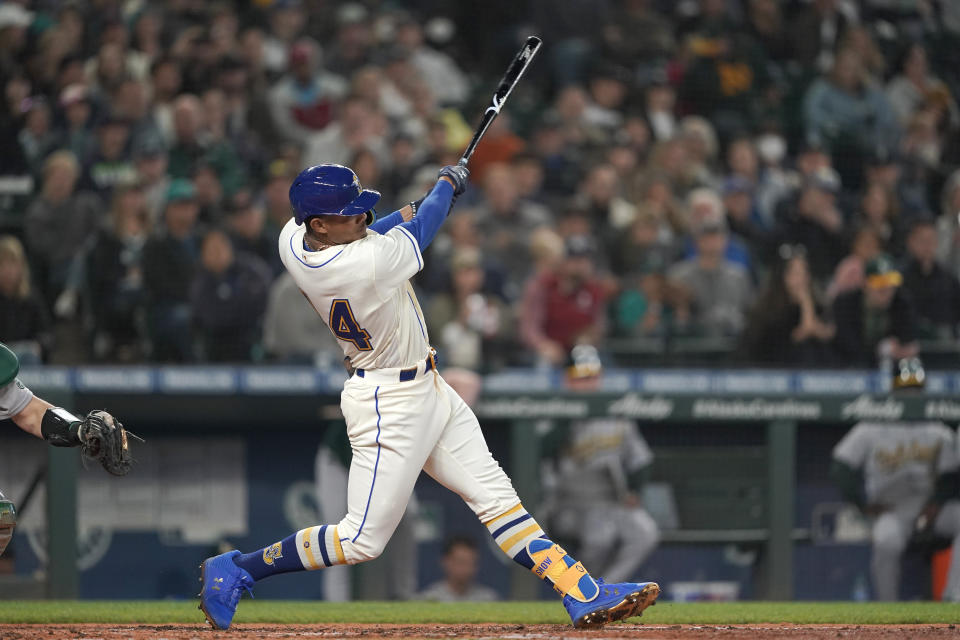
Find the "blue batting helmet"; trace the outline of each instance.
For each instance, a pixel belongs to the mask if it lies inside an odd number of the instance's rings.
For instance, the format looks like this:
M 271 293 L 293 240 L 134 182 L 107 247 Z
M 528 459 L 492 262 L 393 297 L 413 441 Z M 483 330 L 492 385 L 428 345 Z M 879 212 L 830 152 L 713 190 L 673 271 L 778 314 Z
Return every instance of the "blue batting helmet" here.
M 351 216 L 367 212 L 367 224 L 372 223 L 375 218 L 373 208 L 382 196 L 379 192 L 362 188 L 356 174 L 349 168 L 336 164 L 322 164 L 304 169 L 295 179 L 289 191 L 289 199 L 292 206 L 297 224 L 301 224 L 309 218 L 320 215 L 330 215 Z

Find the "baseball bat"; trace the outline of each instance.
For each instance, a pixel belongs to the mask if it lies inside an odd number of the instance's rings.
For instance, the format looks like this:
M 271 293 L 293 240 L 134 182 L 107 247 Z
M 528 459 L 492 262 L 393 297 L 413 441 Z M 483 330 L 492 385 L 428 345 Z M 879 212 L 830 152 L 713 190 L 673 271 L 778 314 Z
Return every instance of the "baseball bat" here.
M 475 149 L 490 125 L 497 116 L 506 100 L 532 61 L 542 44 L 542 40 L 536 36 L 530 36 L 515 57 L 508 67 L 492 98 L 491 104 L 485 111 L 472 139 L 468 145 L 459 161 L 459 165 L 466 166 Z

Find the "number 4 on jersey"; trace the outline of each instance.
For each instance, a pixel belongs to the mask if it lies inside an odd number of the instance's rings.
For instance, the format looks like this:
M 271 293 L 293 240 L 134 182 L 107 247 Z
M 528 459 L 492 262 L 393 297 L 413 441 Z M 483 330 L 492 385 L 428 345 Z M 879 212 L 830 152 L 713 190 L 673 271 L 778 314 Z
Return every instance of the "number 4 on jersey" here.
M 355 318 L 348 300 L 344 299 L 334 299 L 330 307 L 329 325 L 334 333 L 339 339 L 351 342 L 361 351 L 369 351 L 373 348 L 370 342 L 370 335 L 368 331 L 360 327 Z

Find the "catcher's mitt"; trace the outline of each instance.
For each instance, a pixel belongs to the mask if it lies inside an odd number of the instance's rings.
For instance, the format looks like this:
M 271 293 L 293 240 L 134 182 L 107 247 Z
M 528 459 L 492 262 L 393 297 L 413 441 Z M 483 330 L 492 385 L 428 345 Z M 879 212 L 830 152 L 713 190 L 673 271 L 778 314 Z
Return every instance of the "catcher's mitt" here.
M 107 472 L 119 476 L 127 475 L 134 462 L 129 449 L 128 436 L 140 439 L 125 430 L 120 422 L 107 412 L 100 410 L 94 410 L 89 413 L 81 423 L 78 433 L 82 453 L 86 459 L 99 462 Z

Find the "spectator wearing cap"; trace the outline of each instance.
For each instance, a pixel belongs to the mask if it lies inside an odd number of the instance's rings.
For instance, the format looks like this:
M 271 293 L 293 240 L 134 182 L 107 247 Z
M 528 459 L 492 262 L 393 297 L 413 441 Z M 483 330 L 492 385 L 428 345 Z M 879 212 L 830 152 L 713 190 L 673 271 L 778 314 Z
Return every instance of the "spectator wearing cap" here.
M 584 235 L 574 235 L 566 239 L 564 259 L 555 267 L 545 269 L 527 283 L 520 305 L 520 332 L 522 341 L 535 355 L 538 363 L 559 367 L 566 359 L 568 352 L 578 343 L 598 344 L 606 332 L 606 313 L 607 289 L 596 274 L 596 247 L 592 238 Z
M 255 256 L 269 266 L 274 275 L 279 274 L 283 269 L 277 249 L 277 240 L 267 233 L 265 226 L 266 219 L 263 207 L 253 200 L 249 192 L 240 192 L 227 210 L 226 221 L 232 243 L 237 252 Z
M 881 351 L 894 360 L 916 356 L 918 351 L 916 340 L 916 319 L 913 305 L 901 286 L 903 280 L 889 256 L 882 255 L 867 263 L 865 282 L 862 288 L 838 296 L 833 305 L 833 317 L 836 324 L 834 351 L 838 360 L 850 366 L 876 366 Z
M 477 372 L 485 372 L 501 368 L 511 359 L 516 347 L 513 338 L 514 319 L 508 307 L 496 296 L 485 289 L 485 271 L 479 250 L 471 246 L 454 250 L 450 260 L 451 276 L 448 290 L 434 295 L 426 308 L 428 324 L 439 338 L 445 366 L 457 367 Z
M 286 141 L 301 143 L 311 135 L 323 130 L 334 121 L 334 109 L 337 102 L 346 94 L 347 84 L 342 78 L 321 69 L 319 63 L 320 51 L 312 40 L 300 39 L 290 47 L 288 72 L 269 90 L 268 103 L 274 127 Z
M 691 234 L 686 240 L 684 250 L 685 258 L 695 258 L 699 252 L 697 239 L 702 228 L 722 229 L 725 237 L 724 246 L 724 258 L 743 267 L 749 271 L 752 264 L 750 253 L 747 246 L 740 237 L 730 235 L 727 216 L 723 201 L 718 193 L 712 189 L 703 187 L 690 192 L 687 198 L 687 215 L 688 223 Z
M 630 88 L 630 75 L 629 71 L 616 65 L 607 63 L 596 64 L 594 70 L 590 73 L 587 87 L 589 97 L 589 101 L 584 111 L 584 121 L 588 126 L 607 131 L 609 136 L 622 125 L 624 117 L 624 104 Z
M 927 338 L 950 339 L 956 337 L 960 318 L 960 282 L 957 277 L 944 269 L 936 260 L 937 242 L 937 231 L 935 222 L 931 219 L 920 219 L 911 226 L 907 240 L 907 259 L 902 272 L 904 289 L 909 293 L 916 311 L 919 336 Z
M 148 227 L 153 228 L 159 228 L 165 205 L 171 177 L 167 174 L 168 160 L 167 150 L 159 136 L 150 138 L 145 138 L 136 143 L 133 150 L 133 159 L 137 174 L 137 182 L 143 193 L 148 213 Z
M 92 120 L 92 109 L 87 88 L 81 84 L 70 84 L 62 90 L 59 97 L 59 105 L 63 115 L 63 127 L 58 134 L 59 139 L 57 144 L 59 148 L 71 151 L 77 158 L 84 159 L 88 158 L 95 148 L 96 142 L 93 131 Z
M 830 343 L 834 336 L 835 328 L 826 318 L 824 306 L 813 285 L 806 259 L 805 249 L 798 245 L 782 245 L 766 286 L 760 293 L 751 311 L 743 337 L 745 355 L 749 362 L 780 365 L 821 367 L 828 363 L 831 355 Z
M 741 264 L 726 258 L 729 240 L 726 224 L 722 216 L 708 215 L 691 222 L 695 255 L 672 266 L 667 272 L 667 282 L 675 311 L 674 326 L 679 332 L 700 335 L 723 336 L 736 336 L 742 331 L 748 307 L 752 299 L 753 289 L 748 270 Z
M 118 85 L 112 94 L 110 102 L 115 116 L 127 122 L 129 126 L 131 146 L 136 146 L 146 139 L 154 139 L 161 135 L 160 131 L 150 110 L 150 103 L 149 88 L 145 81 L 132 77 L 125 77 Z
M 214 228 L 204 236 L 201 245 L 200 263 L 190 286 L 190 298 L 193 321 L 199 332 L 203 359 L 215 362 L 247 362 L 255 357 L 254 347 L 259 342 L 272 274 L 266 264 L 258 258 L 249 254 L 236 252 L 227 233 Z
M 75 156 L 69 151 L 61 150 L 51 154 L 44 162 L 42 184 L 39 197 L 33 200 L 27 209 L 24 220 L 24 235 L 27 247 L 34 261 L 38 285 L 44 298 L 51 302 L 57 299 L 67 282 L 71 263 L 97 231 L 102 218 L 102 202 L 94 193 L 77 190 L 80 174 L 80 166 Z
M 848 47 L 838 53 L 829 76 L 819 78 L 812 83 L 804 98 L 803 112 L 807 136 L 823 143 L 839 158 L 843 158 L 847 164 L 857 167 L 856 159 L 863 157 L 879 144 L 892 149 L 898 144 L 900 129 L 895 114 L 882 90 L 869 82 L 860 55 Z
M 236 151 L 228 140 L 214 138 L 205 126 L 202 102 L 193 94 L 185 94 L 178 97 L 174 104 L 174 122 L 175 142 L 170 150 L 168 172 L 172 178 L 191 178 L 198 167 L 202 165 L 210 166 L 215 172 L 225 194 L 229 197 L 242 186 L 244 172 Z
M 143 252 L 143 275 L 148 305 L 148 329 L 152 347 L 152 360 L 191 362 L 194 357 L 189 290 L 197 267 L 199 252 L 199 236 L 196 226 L 199 208 L 196 201 L 193 185 L 187 180 L 181 178 L 172 180 L 168 190 L 162 230 L 146 242 Z
M 96 146 L 93 155 L 85 164 L 84 175 L 82 183 L 83 187 L 95 193 L 106 201 L 111 200 L 114 188 L 129 186 L 137 182 L 137 172 L 129 150 L 130 126 L 127 120 L 112 114 L 105 117 L 98 125 Z
M 27 44 L 27 31 L 34 20 L 34 14 L 15 2 L 4 2 L 0 7 L 0 77 L 9 77 L 14 72 L 21 68 L 24 61 L 22 57 Z
M 840 188 L 840 180 L 836 172 L 828 168 L 821 168 L 805 179 L 797 196 L 789 207 L 772 235 L 771 252 L 775 251 L 783 244 L 802 244 L 807 250 L 807 260 L 815 282 L 824 283 L 846 252 L 846 242 L 843 217 L 836 204 L 836 196 Z
M 367 8 L 360 2 L 337 3 L 335 16 L 336 24 L 335 43 L 328 57 L 327 68 L 336 70 L 345 77 L 351 77 L 355 71 L 371 63 L 376 43 L 376 39 L 373 30 L 373 21 Z
M 93 354 L 98 360 L 127 362 L 139 360 L 143 355 L 145 293 L 143 274 L 143 252 L 151 227 L 144 191 L 139 186 L 121 186 L 115 190 L 107 224 L 100 229 L 86 255 L 85 266 L 86 282 L 93 322 Z

